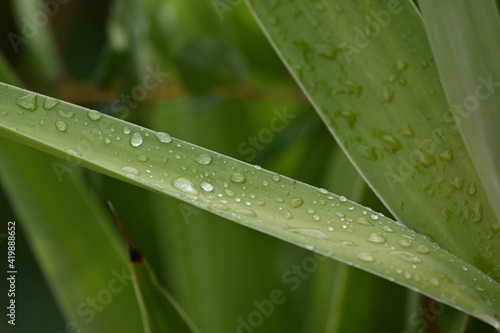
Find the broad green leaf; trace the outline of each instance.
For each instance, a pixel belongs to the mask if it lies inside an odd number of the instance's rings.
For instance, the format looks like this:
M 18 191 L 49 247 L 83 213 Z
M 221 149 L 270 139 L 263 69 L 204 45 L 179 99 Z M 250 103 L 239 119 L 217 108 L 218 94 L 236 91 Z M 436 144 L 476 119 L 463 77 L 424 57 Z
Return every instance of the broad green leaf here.
M 428 236 L 453 253 L 476 266 L 500 282 L 500 235 L 496 218 L 490 202 L 460 135 L 454 130 L 455 122 L 448 117 L 447 104 L 429 46 L 421 17 L 413 3 L 408 0 L 375 0 L 367 2 L 346 0 L 328 1 L 300 1 L 295 2 L 248 0 L 249 6 L 276 50 L 351 160 L 397 219 L 419 232 Z
M 498 200 L 500 193 L 500 151 L 498 147 L 498 131 L 500 127 L 500 68 L 497 63 L 500 52 L 500 16 L 497 5 L 493 0 L 483 1 L 479 4 L 468 1 L 426 1 L 420 3 L 429 37 L 443 85 L 451 108 L 448 118 L 455 117 L 457 128 L 460 130 L 490 199 L 496 212 L 497 222 L 491 226 L 493 231 L 500 232 L 500 207 Z
M 83 165 L 95 170 L 162 194 L 171 196 L 246 226 L 368 271 L 430 296 L 475 316 L 497 327 L 500 305 L 499 284 L 475 267 L 445 250 L 425 237 L 371 210 L 329 192 L 233 159 L 174 138 L 165 133 L 157 132 L 77 106 L 4 84 L 0 86 L 0 134 Z

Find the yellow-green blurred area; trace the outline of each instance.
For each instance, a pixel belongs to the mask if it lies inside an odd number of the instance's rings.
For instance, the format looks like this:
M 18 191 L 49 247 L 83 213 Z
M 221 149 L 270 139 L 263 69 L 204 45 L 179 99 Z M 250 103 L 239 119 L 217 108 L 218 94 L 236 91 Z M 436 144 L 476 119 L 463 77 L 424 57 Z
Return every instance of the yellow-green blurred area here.
M 0 178 L 0 286 L 0 332 L 114 332 L 117 326 L 135 333 L 139 320 L 131 282 L 122 276 L 126 250 L 106 203 L 112 201 L 129 236 L 153 267 L 160 282 L 178 301 L 202 332 L 442 332 L 458 316 L 455 311 L 387 281 L 246 228 L 171 198 L 166 198 L 87 170 L 61 159 L 55 169 L 53 159 L 25 148 L 10 146 L 6 151 L 35 158 L 19 167 L 19 182 Z M 0 3 L 0 44 L 5 62 L 0 72 L 4 81 L 10 72 L 18 77 L 20 86 L 121 118 L 314 185 L 323 187 L 389 215 L 347 160 L 268 42 L 243 1 L 181 0 L 105 1 L 61 0 L 13 0 Z M 8 325 L 5 314 L 7 285 L 5 275 L 7 221 L 17 221 L 17 242 L 16 326 Z M 82 212 L 88 205 L 95 213 Z M 91 216 L 99 216 L 98 221 L 90 223 Z M 113 256 L 103 252 L 117 250 Z M 38 203 L 24 202 L 23 197 Z M 36 222 L 26 221 L 35 215 Z

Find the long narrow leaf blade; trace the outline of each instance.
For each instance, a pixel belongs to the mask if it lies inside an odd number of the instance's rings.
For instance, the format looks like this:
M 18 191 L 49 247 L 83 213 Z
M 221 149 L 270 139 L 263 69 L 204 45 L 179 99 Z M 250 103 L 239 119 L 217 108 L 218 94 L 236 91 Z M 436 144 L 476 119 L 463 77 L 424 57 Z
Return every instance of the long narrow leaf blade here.
M 419 1 L 425 20 L 426 26 L 443 84 L 453 115 L 462 134 L 491 201 L 497 203 L 492 207 L 496 210 L 497 221 L 500 220 L 500 207 L 498 200 L 500 193 L 500 152 L 498 148 L 500 123 L 500 66 L 497 65 L 500 52 L 500 16 L 497 5 L 494 0 L 482 1 L 478 3 L 461 0 L 459 1 Z M 491 226 L 495 230 L 500 230 L 500 222 Z
M 131 262 L 131 266 L 134 278 L 134 285 L 143 317 L 146 333 L 166 333 L 171 332 L 175 333 L 192 332 L 197 332 L 173 297 L 165 292 L 158 284 L 157 280 L 149 264 L 143 259 Z
M 329 192 L 233 159 L 154 131 L 90 110 L 3 84 L 0 88 L 0 134 L 80 163 L 88 167 L 158 193 L 169 195 L 236 222 L 376 274 L 430 296 L 480 318 L 494 326 L 499 328 L 500 285 L 475 267 L 443 249 L 425 237 L 371 210 Z

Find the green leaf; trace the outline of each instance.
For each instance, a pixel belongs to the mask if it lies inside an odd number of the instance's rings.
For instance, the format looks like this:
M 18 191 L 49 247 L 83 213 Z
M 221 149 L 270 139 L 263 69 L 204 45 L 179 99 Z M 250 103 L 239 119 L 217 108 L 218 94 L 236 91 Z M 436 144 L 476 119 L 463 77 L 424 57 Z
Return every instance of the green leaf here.
M 143 320 L 145 333 L 192 332 L 198 332 L 174 298 L 161 287 L 158 283 L 155 275 L 148 263 L 143 258 L 139 261 L 131 261 L 131 267 L 134 278 L 134 287 L 138 298 Z
M 50 12 L 55 10 L 60 11 L 59 4 L 55 6 L 40 7 L 39 3 L 31 0 L 21 0 L 17 1 L 10 1 L 12 7 L 15 15 L 16 22 L 19 28 L 20 36 L 11 31 L 7 36 L 10 42 L 10 45 L 16 55 L 25 50 L 28 58 L 28 63 L 32 71 L 38 74 L 35 79 L 40 79 L 45 83 L 59 79 L 63 71 L 63 63 L 60 58 L 57 48 L 48 23 L 49 17 L 44 9 Z
M 475 267 L 448 252 L 425 237 L 371 210 L 329 192 L 233 159 L 171 137 L 165 133 L 160 133 L 77 106 L 40 95 L 7 85 L 0 85 L 0 134 L 84 165 L 90 168 L 161 194 L 169 195 L 241 224 L 376 274 L 442 301 L 498 327 L 498 320 L 500 305 L 499 285 Z
M 68 322 L 70 328 L 96 332 L 123 331 L 132 330 L 138 332 L 142 325 L 138 307 L 130 280 L 130 272 L 123 252 L 118 251 L 119 239 L 110 230 L 104 214 L 84 189 L 81 175 L 76 171 L 65 175 L 64 182 L 59 182 L 53 165 L 63 165 L 60 161 L 44 153 L 1 138 L 0 143 L 0 174 L 4 188 L 8 191 L 10 200 L 17 213 L 19 228 L 23 228 L 32 250 L 40 265 L 62 313 Z
M 160 286 L 154 272 L 146 260 L 135 246 L 130 240 L 124 229 L 121 221 L 112 203 L 108 200 L 108 204 L 114 215 L 115 219 L 119 226 L 128 248 L 130 263 L 133 279 L 132 279 L 142 316 L 144 328 L 144 333 L 193 332 L 198 332 L 184 311 L 170 294 Z
M 338 141 L 367 182 L 387 206 L 395 217 L 409 227 L 429 237 L 453 253 L 476 266 L 499 282 L 500 279 L 500 233 L 494 211 L 462 138 L 454 129 L 455 121 L 448 117 L 447 104 L 438 76 L 420 14 L 411 1 L 377 0 L 366 2 L 343 0 L 332 2 L 318 1 L 296 2 L 248 0 L 248 4 L 274 47 Z
M 61 312 L 67 321 L 64 329 L 69 330 L 96 331 L 138 331 L 142 326 L 138 305 L 129 280 L 130 274 L 124 253 L 118 250 L 119 240 L 109 227 L 107 217 L 85 187 L 80 169 L 44 153 L 0 137 L 0 178 L 18 218 L 17 223 L 24 231 L 32 251 L 39 264 Z M 0 53 L 0 79 L 17 82 L 17 79 L 4 63 Z M 127 314 L 125 321 L 123 313 Z M 101 314 L 105 309 L 106 315 Z
M 462 135 L 484 185 L 491 202 L 497 202 L 500 195 L 500 151 L 498 147 L 498 131 L 500 127 L 500 68 L 497 63 L 500 52 L 500 17 L 497 5 L 493 0 L 483 1 L 479 4 L 461 0 L 462 1 L 424 1 L 420 2 L 431 44 L 438 66 L 439 73 L 450 105 L 452 114 Z M 497 223 L 491 225 L 492 230 L 498 232 L 500 228 L 500 205 L 496 204 L 494 208 L 497 216 Z

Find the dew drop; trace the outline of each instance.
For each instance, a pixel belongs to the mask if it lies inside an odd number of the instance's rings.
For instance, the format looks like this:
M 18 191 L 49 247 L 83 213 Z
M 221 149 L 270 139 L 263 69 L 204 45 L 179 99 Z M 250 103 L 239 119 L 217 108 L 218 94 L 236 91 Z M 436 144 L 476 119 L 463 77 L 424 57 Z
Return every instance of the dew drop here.
M 323 194 L 328 194 L 329 193 L 328 190 L 327 190 L 323 188 L 318 188 L 318 192 L 319 192 Z
M 139 155 L 137 159 L 142 162 L 145 162 L 149 160 L 149 156 L 144 154 L 140 155 Z
M 458 191 L 462 190 L 462 189 L 464 185 L 464 180 L 457 177 L 452 181 L 451 185 Z
M 70 111 L 65 111 L 60 109 L 60 110 L 57 111 L 57 114 L 62 117 L 67 118 L 71 118 L 75 116 L 74 112 Z
M 426 152 L 421 150 L 419 153 L 419 157 L 418 161 L 421 165 L 425 167 L 429 167 L 437 163 L 433 156 Z
M 335 112 L 335 116 L 339 117 L 345 120 L 350 129 L 353 129 L 357 122 L 357 115 L 353 112 L 349 110 L 341 110 Z M 362 93 L 360 92 L 356 94 L 360 95 Z
M 476 193 L 477 189 L 474 183 L 471 183 L 467 191 L 468 195 L 472 196 L 473 195 Z
M 225 189 L 224 191 L 226 195 L 228 195 L 230 197 L 234 197 L 235 195 L 235 194 L 232 190 L 228 189 Z
M 296 208 L 300 207 L 303 203 L 304 202 L 303 199 L 299 198 L 294 198 L 290 200 L 290 206 L 294 208 Z
M 371 214 L 370 217 L 370 218 L 374 220 L 378 220 L 379 216 L 375 214 Z
M 383 230 L 387 232 L 394 232 L 394 231 L 391 227 L 386 225 L 387 226 L 383 226 Z
M 382 101 L 386 103 L 392 103 L 395 94 L 395 90 L 388 86 L 386 86 L 382 89 L 381 98 L 382 96 Z
M 441 153 L 439 156 L 440 159 L 449 163 L 451 163 L 453 160 L 453 150 L 449 149 Z
M 16 104 L 21 107 L 27 110 L 34 112 L 37 108 L 37 96 L 34 92 L 24 96 L 17 99 L 16 100 Z
M 213 204 L 212 207 L 213 208 L 218 210 L 227 211 L 229 210 L 229 207 L 223 204 L 221 204 L 215 203 L 217 204 Z
M 346 200 L 348 199 L 344 196 L 339 196 L 339 201 L 344 202 L 348 201 Z
M 346 241 L 343 241 L 340 243 L 344 246 L 350 247 L 354 247 L 359 246 L 356 243 L 348 240 L 344 240 Z
M 496 223 L 491 225 L 490 227 L 494 233 L 496 233 L 500 232 L 500 222 L 498 222 Z
M 126 167 L 122 167 L 121 170 L 122 171 L 126 174 L 127 177 L 135 179 L 140 173 L 139 170 L 133 167 L 129 166 L 124 166 Z
M 47 97 L 44 102 L 43 107 L 45 110 L 49 110 L 56 106 L 59 102 L 59 100 L 49 97 Z
M 403 134 L 404 136 L 409 137 L 413 137 L 415 136 L 415 132 L 413 128 L 409 123 L 405 129 L 404 128 Z
M 483 205 L 480 203 L 476 203 L 473 209 L 474 214 L 474 218 L 472 220 L 473 223 L 477 223 L 481 222 L 482 218 L 483 209 Z
M 412 243 L 407 240 L 403 239 L 402 239 L 397 242 L 403 247 L 407 248 L 412 246 Z
M 373 224 L 365 218 L 364 217 L 360 217 L 356 219 L 356 223 L 363 225 L 369 226 L 373 226 Z
M 56 121 L 55 124 L 56 128 L 60 131 L 62 132 L 66 132 L 67 130 L 67 124 L 63 121 Z
M 398 72 L 402 72 L 408 67 L 408 63 L 405 61 L 401 60 L 397 60 L 396 67 Z
M 301 235 L 308 237 L 323 240 L 329 239 L 328 235 L 319 230 L 306 228 L 294 228 L 288 230 L 292 232 Z
M 273 175 L 272 177 L 273 181 L 279 182 L 281 178 L 279 175 Z
M 138 133 L 134 133 L 131 138 L 130 140 L 130 144 L 135 147 L 136 147 L 140 146 L 143 142 L 143 138 L 141 134 Z M 124 131 L 125 133 L 125 128 Z
M 373 255 L 367 252 L 361 252 L 357 254 L 357 257 L 362 260 L 366 262 L 373 262 L 374 260 L 374 259 Z
M 239 173 L 235 173 L 230 177 L 230 181 L 234 183 L 244 183 L 246 182 L 246 178 L 243 174 Z
M 172 186 L 178 190 L 185 193 L 195 195 L 199 194 L 198 193 L 192 182 L 185 178 L 177 178 L 172 181 Z
M 401 143 L 393 136 L 389 134 L 384 134 L 379 137 L 379 139 L 393 152 L 395 152 L 401 149 L 402 147 Z
M 163 132 L 157 132 L 155 135 L 158 141 L 162 142 L 163 143 L 170 143 L 172 141 L 172 137 L 168 134 Z
M 93 121 L 96 121 L 102 117 L 102 113 L 94 110 L 89 110 L 87 114 L 88 118 Z
M 130 128 L 126 127 L 123 128 L 123 133 L 126 134 L 130 134 L 131 131 Z
M 408 252 L 402 251 L 392 251 L 388 253 L 394 256 L 405 261 L 413 263 L 420 263 L 422 260 L 417 256 Z
M 206 154 L 202 154 L 198 156 L 195 159 L 196 162 L 202 165 L 207 165 L 211 163 L 212 159 L 210 155 Z
M 322 44 L 318 45 L 318 54 L 328 59 L 335 59 L 336 56 L 338 52 L 338 50 L 335 46 L 328 44 Z
M 253 210 L 245 209 L 237 209 L 234 211 L 238 214 L 243 215 L 249 217 L 257 217 L 257 215 Z
M 430 284 L 434 286 L 439 286 L 440 283 L 439 282 L 436 278 L 431 278 L 429 281 Z
M 416 250 L 416 251 L 420 253 L 425 254 L 429 253 L 429 248 L 427 246 L 423 245 L 419 245 Z
M 384 243 L 386 240 L 386 238 L 378 233 L 371 233 L 368 237 L 368 241 L 375 243 Z
M 212 192 L 214 189 L 213 185 L 209 183 L 204 181 L 204 182 L 201 183 L 201 188 L 207 192 Z

